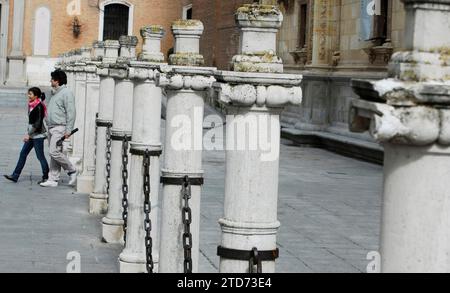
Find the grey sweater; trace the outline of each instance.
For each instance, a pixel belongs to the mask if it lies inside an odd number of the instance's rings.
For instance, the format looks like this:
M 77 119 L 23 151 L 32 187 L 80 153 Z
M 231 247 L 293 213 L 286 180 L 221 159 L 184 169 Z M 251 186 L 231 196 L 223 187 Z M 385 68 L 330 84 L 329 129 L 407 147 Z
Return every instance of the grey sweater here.
M 58 126 L 66 126 L 66 133 L 70 133 L 74 128 L 75 121 L 76 117 L 75 98 L 72 92 L 68 89 L 66 85 L 63 85 L 53 91 L 53 95 L 50 99 L 48 106 L 48 116 L 46 122 L 49 129 Z

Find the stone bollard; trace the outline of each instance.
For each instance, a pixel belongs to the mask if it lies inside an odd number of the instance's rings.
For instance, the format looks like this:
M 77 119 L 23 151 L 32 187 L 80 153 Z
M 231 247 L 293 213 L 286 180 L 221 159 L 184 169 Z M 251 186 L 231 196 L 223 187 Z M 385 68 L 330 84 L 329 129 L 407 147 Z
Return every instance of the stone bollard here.
M 111 132 L 111 168 L 110 187 L 108 197 L 108 210 L 107 214 L 102 221 L 103 240 L 108 243 L 123 243 L 124 239 L 122 207 L 124 171 L 123 169 L 123 160 L 124 146 L 126 149 L 125 151 L 128 155 L 128 147 L 124 140 L 130 141 L 132 132 L 133 89 L 134 89 L 133 83 L 128 76 L 129 61 L 136 58 L 135 56 L 127 55 L 131 51 L 127 49 L 123 50 L 127 45 L 134 46 L 137 41 L 137 37 L 129 37 L 125 38 L 121 38 L 121 54 L 119 58 L 120 62 L 110 66 L 110 75 L 114 78 L 115 82 L 113 125 Z M 128 162 L 126 162 L 126 167 L 128 168 Z M 136 42 L 130 41 L 133 38 Z
M 283 67 L 275 52 L 276 34 L 282 23 L 283 17 L 277 6 L 250 4 L 239 8 L 236 14 L 236 20 L 241 32 L 240 53 L 233 58 L 233 72 L 217 72 L 216 77 L 218 82 L 214 83 L 214 91 L 219 102 L 225 107 L 227 112 L 226 135 L 226 169 L 224 211 L 224 217 L 219 221 L 222 231 L 222 242 L 218 249 L 221 273 L 248 273 L 256 272 L 271 273 L 275 272 L 275 261 L 278 256 L 276 237 L 280 223 L 277 217 L 280 140 L 280 114 L 288 104 L 299 105 L 302 99 L 302 91 L 300 85 L 303 76 L 283 74 Z
M 85 131 L 84 124 L 85 118 L 86 96 L 86 85 L 87 77 L 86 70 L 85 72 L 88 53 L 86 52 L 87 48 L 81 48 L 78 52 L 76 56 L 74 65 L 75 81 L 75 88 L 74 92 L 75 98 L 76 118 L 75 123 L 75 128 L 78 128 L 79 130 L 75 135 L 71 137 L 71 153 L 69 159 L 76 168 L 78 173 L 81 173 L 83 167 L 82 162 L 84 143 L 84 135 Z
M 121 44 L 120 51 L 120 57 L 119 59 L 123 58 L 123 60 L 129 60 L 131 61 L 136 60 L 136 49 L 138 42 L 138 38 L 135 36 L 121 36 L 119 40 L 120 46 Z
M 101 62 L 97 60 L 101 59 L 104 54 L 101 50 L 104 46 L 103 42 L 98 42 L 98 41 L 93 44 L 94 51 L 90 61 L 87 61 L 85 70 L 86 74 L 86 95 L 85 116 L 84 127 L 85 131 L 84 136 L 84 143 L 82 161 L 82 172 L 77 179 L 77 192 L 89 194 L 94 191 L 95 157 L 96 139 L 96 117 L 99 109 L 100 81 L 99 75 L 97 73 L 97 69 Z
M 381 81 L 365 80 L 353 80 L 353 89 L 362 99 L 353 101 L 351 107 L 350 127 L 352 131 L 361 132 L 369 130 L 373 137 L 383 144 L 385 150 L 384 179 L 384 190 L 382 206 L 381 233 L 381 273 L 450 273 L 450 204 L 449 197 L 450 183 L 449 179 L 450 173 L 450 64 L 444 60 L 450 60 L 450 1 L 404 0 L 406 12 L 406 51 L 394 53 L 389 66 L 389 78 Z
M 165 88 L 167 95 L 167 110 L 165 144 L 165 165 L 162 173 L 163 193 L 161 214 L 161 237 L 159 273 L 169 273 L 196 272 L 198 268 L 199 247 L 200 204 L 201 186 L 203 182 L 202 157 L 202 141 L 204 102 L 206 90 L 210 89 L 215 80 L 212 76 L 216 68 L 197 67 L 203 64 L 203 56 L 199 54 L 199 40 L 203 30 L 203 24 L 196 20 L 179 20 L 172 25 L 172 30 L 176 40 L 175 53 L 170 56 L 170 62 L 173 66 L 165 68 L 162 74 L 157 77 L 157 84 Z M 177 123 L 185 123 L 181 129 Z M 190 209 L 186 205 L 188 200 Z
M 149 26 L 141 28 L 141 35 L 143 39 L 143 50 L 139 57 L 139 61 L 162 63 L 160 62 L 164 62 L 164 55 L 161 51 L 161 40 L 164 34 L 163 33 L 164 31 L 162 26 L 158 25 L 153 25 Z
M 65 64 L 64 69 L 66 73 L 67 77 L 68 84 L 67 85 L 70 90 L 75 94 L 75 76 L 73 64 L 73 56 L 74 52 L 73 51 L 69 51 L 71 52 L 66 53 L 66 58 L 64 64 Z
M 148 47 L 144 46 L 144 50 L 140 58 L 151 62 L 134 61 L 130 63 L 129 77 L 134 83 L 132 140 L 130 144 L 130 173 L 129 194 L 127 199 L 128 203 L 126 233 L 126 246 L 119 258 L 121 273 L 133 273 L 158 272 L 159 247 L 153 243 L 157 244 L 158 228 L 160 173 L 160 156 L 162 152 L 161 137 L 161 119 L 162 89 L 156 86 L 154 78 L 162 64 L 157 62 L 165 61 L 163 55 L 152 51 L 147 51 Z M 165 30 L 160 26 L 152 26 L 144 28 L 140 31 L 147 43 L 154 43 L 154 49 L 159 46 Z M 144 189 L 144 182 L 149 184 Z M 144 224 L 146 217 L 150 220 Z M 149 212 L 144 213 L 144 209 Z
M 95 41 L 93 44 L 93 52 L 92 61 L 102 61 L 104 56 L 105 56 L 105 42 L 103 41 Z
M 96 123 L 97 129 L 95 170 L 94 191 L 90 196 L 89 213 L 99 215 L 106 214 L 107 210 L 107 203 L 109 187 L 109 183 L 107 183 L 108 176 L 107 176 L 110 166 L 108 158 L 110 158 L 110 144 L 111 142 L 109 138 L 113 120 L 113 112 L 115 83 L 114 78 L 109 75 L 109 65 L 116 63 L 120 46 L 118 41 L 108 40 L 105 43 L 105 55 L 103 58 L 102 63 L 97 70 L 100 80 L 100 92 L 98 113 L 98 117 Z

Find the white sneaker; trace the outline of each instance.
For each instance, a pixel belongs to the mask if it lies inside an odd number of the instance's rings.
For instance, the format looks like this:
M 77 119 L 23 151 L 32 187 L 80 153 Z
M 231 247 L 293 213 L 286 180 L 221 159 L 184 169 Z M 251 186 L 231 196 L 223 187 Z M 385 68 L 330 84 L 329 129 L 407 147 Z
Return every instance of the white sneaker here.
M 74 173 L 70 175 L 70 179 L 68 185 L 71 186 L 75 186 L 75 185 L 77 181 L 77 172 Z
M 55 181 L 51 181 L 49 180 L 45 182 L 40 184 L 41 187 L 58 187 L 58 182 Z

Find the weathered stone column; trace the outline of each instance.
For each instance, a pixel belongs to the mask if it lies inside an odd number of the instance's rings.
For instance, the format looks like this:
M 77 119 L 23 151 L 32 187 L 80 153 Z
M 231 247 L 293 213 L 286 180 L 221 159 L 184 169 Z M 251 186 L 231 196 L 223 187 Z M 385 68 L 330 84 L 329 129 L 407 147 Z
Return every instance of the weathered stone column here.
M 95 41 L 93 44 L 93 56 L 92 61 L 102 61 L 104 56 L 105 56 L 105 42 L 103 41 Z
M 227 109 L 226 138 L 226 166 L 224 216 L 219 222 L 222 228 L 222 244 L 218 249 L 221 273 L 246 273 L 256 271 L 267 273 L 275 273 L 275 259 L 279 256 L 276 241 L 277 231 L 280 225 L 277 216 L 280 141 L 280 115 L 285 106 L 289 104 L 296 105 L 301 103 L 302 98 L 301 81 L 303 76 L 282 74 L 283 68 L 273 48 L 277 31 L 281 26 L 283 17 L 277 6 L 250 4 L 239 8 L 235 18 L 241 30 L 241 51 L 250 55 L 255 52 L 260 52 L 261 57 L 249 59 L 239 55 L 233 58 L 235 72 L 217 72 L 216 77 L 218 82 L 213 85 L 218 99 Z M 262 57 L 267 54 L 273 57 L 269 59 Z M 248 264 L 253 260 L 254 266 Z
M 25 8 L 25 0 L 14 0 L 13 11 L 12 44 L 12 50 L 10 54 L 7 59 L 8 59 L 9 66 L 7 84 L 9 86 L 18 86 L 18 87 L 26 85 L 25 62 L 26 57 L 24 56 L 23 47 L 23 43 Z
M 72 144 L 71 153 L 69 157 L 70 160 L 74 165 L 79 173 L 81 173 L 83 168 L 82 164 L 84 144 L 85 125 L 86 97 L 86 83 L 87 79 L 86 66 L 86 62 L 90 60 L 90 49 L 86 48 L 82 48 L 80 51 L 79 60 L 76 60 L 74 65 L 75 79 L 75 92 L 74 90 L 76 113 L 75 128 L 78 128 L 79 130 L 71 139 Z
M 90 194 L 90 200 L 89 209 L 90 213 L 99 215 L 107 213 L 107 199 L 108 197 L 106 177 L 107 173 L 106 169 L 107 159 L 107 131 L 112 127 L 114 106 L 114 95 L 115 83 L 114 78 L 109 75 L 109 66 L 117 61 L 119 49 L 120 46 L 118 41 L 107 40 L 105 43 L 105 55 L 103 58 L 102 63 L 97 70 L 97 72 L 100 77 L 100 93 L 98 113 L 98 118 L 96 123 L 97 129 L 96 156 L 96 162 L 94 188 L 94 192 Z
M 129 61 L 136 56 L 125 57 L 122 53 L 130 50 L 124 50 L 123 42 L 130 46 L 134 46 L 137 42 L 137 37 L 133 37 L 121 38 L 120 42 L 122 46 L 121 51 L 121 57 L 119 57 L 120 62 L 110 66 L 110 74 L 115 80 L 114 108 L 112 133 L 111 162 L 111 172 L 108 208 L 107 216 L 102 219 L 103 235 L 104 241 L 108 243 L 123 243 L 123 237 L 122 200 L 123 196 L 122 189 L 122 153 L 123 141 L 126 136 L 130 142 L 132 131 L 133 91 L 134 87 L 133 83 L 128 76 Z
M 450 67 L 446 60 L 450 60 L 450 0 L 404 0 L 406 11 L 406 47 L 408 51 L 395 53 L 391 60 L 388 79 L 379 81 L 361 80 L 353 80 L 353 86 L 355 91 L 362 99 L 353 101 L 351 111 L 351 130 L 356 132 L 369 131 L 385 147 L 384 182 L 384 193 L 382 207 L 381 234 L 381 271 L 385 273 L 450 273 L 450 204 L 449 197 L 450 183 L 449 179 L 450 173 Z
M 121 36 L 119 40 L 120 46 L 120 57 L 129 60 L 136 60 L 136 49 L 138 42 L 138 40 L 136 36 Z
M 129 77 L 134 83 L 132 140 L 130 146 L 131 159 L 130 164 L 130 178 L 128 199 L 127 224 L 126 232 L 127 238 L 125 247 L 119 258 L 121 273 L 147 273 L 146 234 L 144 207 L 145 198 L 144 185 L 144 162 L 147 150 L 150 163 L 148 170 L 150 178 L 149 190 L 151 227 L 150 235 L 154 244 L 151 251 L 153 264 L 149 261 L 149 266 L 154 265 L 153 272 L 158 272 L 159 253 L 158 240 L 158 227 L 160 172 L 160 156 L 162 152 L 161 137 L 161 119 L 162 89 L 156 86 L 154 78 L 164 60 L 164 54 L 149 50 L 145 45 L 140 59 L 144 58 L 149 62 L 136 61 L 130 62 Z M 162 26 L 150 26 L 142 29 L 141 34 L 146 41 L 146 45 L 154 43 L 154 48 L 160 50 L 160 45 L 164 32 Z
M 85 126 L 84 143 L 82 160 L 82 172 L 77 179 L 77 192 L 82 193 L 90 193 L 94 191 L 95 158 L 96 140 L 96 117 L 98 113 L 99 106 L 100 84 L 100 79 L 97 73 L 97 68 L 102 63 L 98 61 L 105 54 L 101 52 L 100 47 L 103 48 L 103 44 L 96 41 L 93 45 L 95 46 L 91 60 L 86 62 L 87 65 L 85 69 L 87 75 L 86 86 L 86 98 L 85 115 L 84 128 Z
M 213 75 L 215 68 L 195 67 L 203 64 L 203 58 L 199 53 L 199 40 L 203 30 L 203 24 L 196 20 L 175 21 L 172 26 L 172 30 L 175 37 L 175 54 L 170 56 L 170 63 L 174 66 L 164 69 L 164 73 L 157 77 L 158 85 L 165 88 L 167 95 L 167 108 L 165 146 L 165 163 L 162 178 L 163 190 L 161 226 L 160 264 L 159 273 L 181 273 L 185 271 L 197 272 L 198 268 L 199 245 L 200 205 L 201 186 L 203 182 L 202 157 L 202 142 L 204 99 L 206 95 L 206 90 L 210 88 L 214 80 Z M 184 205 L 183 186 L 186 179 L 190 184 L 191 196 L 189 203 L 192 213 L 192 222 L 190 226 L 191 239 L 186 243 L 189 248 L 185 252 L 183 244 L 185 229 L 183 218 L 188 214 L 183 212 Z M 185 261 L 185 254 L 190 256 Z
M 75 77 L 74 64 L 74 60 L 73 60 L 75 52 L 74 51 L 70 51 L 68 54 L 68 60 L 66 68 L 67 72 L 68 82 L 68 86 L 71 91 L 75 94 Z

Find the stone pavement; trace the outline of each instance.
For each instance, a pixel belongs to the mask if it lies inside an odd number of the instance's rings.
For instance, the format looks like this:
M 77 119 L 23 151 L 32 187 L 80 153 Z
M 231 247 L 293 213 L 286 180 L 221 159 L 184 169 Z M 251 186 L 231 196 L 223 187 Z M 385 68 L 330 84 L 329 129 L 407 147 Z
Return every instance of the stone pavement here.
M 289 141 L 284 141 L 281 152 L 279 218 L 282 224 L 278 236 L 280 258 L 277 262 L 277 272 L 364 272 L 368 262 L 366 258 L 367 253 L 378 249 L 380 206 L 382 186 L 382 169 L 378 166 L 333 154 L 320 149 L 304 148 L 289 145 Z M 38 162 L 32 152 L 20 182 L 16 185 L 0 179 L 0 272 L 65 272 L 68 261 L 65 256 L 73 250 L 81 253 L 81 272 L 118 272 L 117 258 L 121 250 L 120 246 L 101 243 L 101 217 L 88 215 L 88 196 L 84 194 L 75 194 L 72 189 L 64 185 L 56 189 L 42 189 L 35 184 L 41 176 Z M 220 228 L 216 221 L 223 215 L 224 168 L 224 152 L 204 152 L 205 185 L 202 195 L 201 247 L 200 272 L 217 272 L 219 260 L 215 253 L 220 240 Z M 10 173 L 14 167 L 21 147 L 21 139 L 26 128 L 25 109 L 0 106 L 0 136 L 4 142 L 0 144 L 0 173 Z

